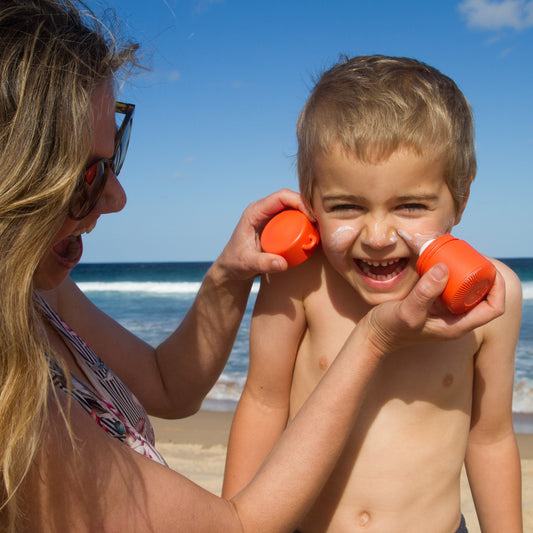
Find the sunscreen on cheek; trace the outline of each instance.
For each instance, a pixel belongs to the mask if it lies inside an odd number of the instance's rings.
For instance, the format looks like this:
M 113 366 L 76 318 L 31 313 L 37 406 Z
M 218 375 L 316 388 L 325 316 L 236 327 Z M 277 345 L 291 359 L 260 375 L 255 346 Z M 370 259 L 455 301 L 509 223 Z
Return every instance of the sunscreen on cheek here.
M 442 232 L 435 232 L 417 233 L 411 234 L 401 229 L 397 229 L 397 233 L 407 244 L 412 251 L 418 255 L 421 253 L 421 249 L 428 241 L 433 240 L 437 238 L 442 235 Z
M 345 251 L 347 247 L 351 245 L 357 237 L 358 233 L 353 227 L 345 225 L 339 227 L 328 237 L 327 242 L 328 247 L 335 253 L 341 253 Z
M 312 253 L 319 243 L 319 233 L 317 229 L 306 216 L 300 211 L 293 209 L 289 209 L 279 213 L 269 220 L 262 233 L 261 238 L 261 244 L 263 251 L 275 254 L 280 255 L 286 259 L 290 267 L 298 265 L 307 259 Z
M 445 263 L 449 270 L 449 279 L 445 289 L 440 298 L 452 313 L 458 314 L 466 312 L 477 305 L 486 295 L 490 291 L 496 276 L 496 269 L 494 265 L 467 243 L 448 234 L 444 234 L 437 238 L 427 241 L 420 249 L 420 255 L 416 265 L 417 272 L 422 275 L 437 263 Z

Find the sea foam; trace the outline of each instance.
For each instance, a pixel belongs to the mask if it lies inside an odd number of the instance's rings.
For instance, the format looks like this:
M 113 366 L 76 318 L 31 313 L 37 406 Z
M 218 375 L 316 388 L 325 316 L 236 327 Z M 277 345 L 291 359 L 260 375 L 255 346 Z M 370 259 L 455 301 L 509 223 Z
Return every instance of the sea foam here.
M 89 281 L 77 283 L 81 290 L 86 293 L 103 292 L 138 293 L 145 293 L 155 295 L 167 296 L 175 294 L 194 296 L 200 288 L 202 282 L 188 282 L 184 281 L 176 282 L 160 282 L 138 281 L 115 281 L 111 282 Z M 257 281 L 252 288 L 252 292 L 257 292 L 259 285 Z

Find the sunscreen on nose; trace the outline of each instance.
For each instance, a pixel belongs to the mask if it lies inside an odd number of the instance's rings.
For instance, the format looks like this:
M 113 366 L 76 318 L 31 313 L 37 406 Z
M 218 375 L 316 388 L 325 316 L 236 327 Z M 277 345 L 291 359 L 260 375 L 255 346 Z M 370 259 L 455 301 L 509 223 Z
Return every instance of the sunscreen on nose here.
M 261 244 L 263 251 L 283 256 L 287 261 L 290 267 L 298 265 L 307 259 L 315 249 L 319 242 L 319 234 L 317 229 L 306 216 L 300 210 L 290 209 L 281 212 L 276 215 L 268 222 L 263 231 L 261 237 Z
M 466 242 L 456 238 L 449 234 L 445 234 L 435 239 L 429 240 L 421 247 L 419 258 L 416 265 L 417 272 L 422 275 L 437 263 L 443 263 L 447 265 L 450 274 L 446 287 L 440 298 L 452 313 L 459 314 L 465 312 L 476 306 L 486 295 L 490 291 L 496 276 L 496 270 L 495 266 Z

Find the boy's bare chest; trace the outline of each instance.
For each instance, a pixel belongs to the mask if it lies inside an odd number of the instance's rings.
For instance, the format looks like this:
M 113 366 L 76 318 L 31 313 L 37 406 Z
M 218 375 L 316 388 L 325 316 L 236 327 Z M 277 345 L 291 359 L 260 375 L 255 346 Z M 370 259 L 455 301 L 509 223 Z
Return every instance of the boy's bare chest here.
M 460 339 L 444 342 L 421 344 L 405 348 L 389 355 L 374 380 L 374 386 L 368 399 L 382 405 L 392 398 L 403 400 L 408 403 L 416 399 L 450 407 L 460 398 L 465 402 L 469 398 L 472 387 L 474 354 L 479 350 L 478 342 L 474 334 L 469 334 Z M 361 312 L 354 306 L 350 307 L 349 298 L 336 301 L 316 293 L 315 299 L 308 302 L 306 307 L 307 327 L 301 342 L 296 362 L 293 385 L 299 388 L 297 381 L 301 381 L 302 392 L 314 386 L 329 367 L 341 349 L 346 339 L 357 323 Z

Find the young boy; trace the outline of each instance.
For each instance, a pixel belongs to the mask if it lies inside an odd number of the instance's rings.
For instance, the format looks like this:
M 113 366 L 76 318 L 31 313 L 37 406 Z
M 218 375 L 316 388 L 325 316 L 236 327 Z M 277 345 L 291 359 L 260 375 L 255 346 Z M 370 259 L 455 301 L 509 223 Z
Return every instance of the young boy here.
M 263 277 L 251 325 L 249 375 L 231 429 L 223 496 L 231 496 L 247 484 L 341 348 L 350 331 L 372 307 L 387 300 L 404 298 L 418 279 L 415 267 L 420 245 L 426 240 L 451 231 L 461 218 L 476 170 L 472 114 L 468 103 L 453 81 L 433 68 L 411 59 L 376 56 L 346 59 L 321 76 L 298 119 L 298 167 L 301 193 L 316 217 L 322 247 L 306 262 L 283 273 Z M 482 531 L 499 533 L 522 532 L 520 466 L 511 413 L 515 346 L 520 326 L 521 290 L 518 278 L 501 263 L 494 261 L 506 284 L 506 311 L 502 316 L 464 336 L 451 341 L 420 344 L 402 350 L 383 364 L 369 390 L 347 445 L 317 501 L 309 503 L 309 513 L 298 529 L 302 532 L 337 532 L 450 533 L 467 531 L 460 510 L 460 472 L 465 462 Z

